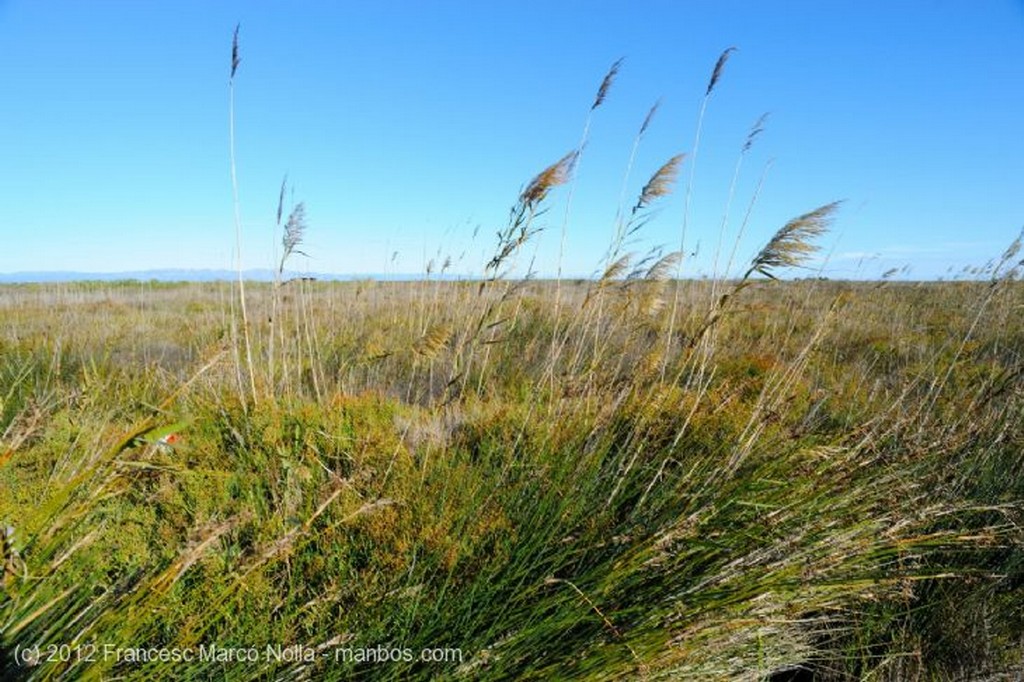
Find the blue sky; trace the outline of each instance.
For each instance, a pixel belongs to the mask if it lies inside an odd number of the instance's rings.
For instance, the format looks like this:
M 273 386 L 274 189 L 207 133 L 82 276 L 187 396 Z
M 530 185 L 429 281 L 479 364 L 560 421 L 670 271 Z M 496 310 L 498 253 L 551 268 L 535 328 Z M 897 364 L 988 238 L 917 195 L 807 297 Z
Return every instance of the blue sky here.
M 838 198 L 846 200 L 832 233 L 823 240 L 824 271 L 834 277 L 872 277 L 891 267 L 911 266 L 909 277 L 931 278 L 999 255 L 1024 223 L 1024 3 L 1014 0 L 867 2 L 359 2 L 0 2 L 0 272 L 35 270 L 121 271 L 154 268 L 227 268 L 233 264 L 234 231 L 228 148 L 228 79 L 231 32 L 240 23 L 241 63 L 236 80 L 236 149 L 246 268 L 271 267 L 279 235 L 273 231 L 278 191 L 284 173 L 310 217 L 305 252 L 291 263 L 298 270 L 345 273 L 420 272 L 430 258 L 452 256 L 455 273 L 479 274 L 524 182 L 578 145 L 597 86 L 615 58 L 626 58 L 605 103 L 595 111 L 566 216 L 567 187 L 554 194 L 538 242 L 526 251 L 543 274 L 557 270 L 561 229 L 567 229 L 563 271 L 586 276 L 598 268 L 611 234 L 635 131 L 655 99 L 664 101 L 638 151 L 626 194 L 629 203 L 651 173 L 674 153 L 689 152 L 675 191 L 634 247 L 679 246 L 687 185 L 692 180 L 686 239 L 686 276 L 710 273 L 726 208 L 730 209 L 723 241 L 729 250 L 760 178 L 765 178 L 737 252 L 745 261 L 788 219 Z M 723 48 L 737 46 L 708 104 L 695 166 L 692 154 L 697 116 L 711 69 Z M 728 194 L 740 148 L 753 121 L 770 111 L 767 128 L 743 162 L 731 204 Z

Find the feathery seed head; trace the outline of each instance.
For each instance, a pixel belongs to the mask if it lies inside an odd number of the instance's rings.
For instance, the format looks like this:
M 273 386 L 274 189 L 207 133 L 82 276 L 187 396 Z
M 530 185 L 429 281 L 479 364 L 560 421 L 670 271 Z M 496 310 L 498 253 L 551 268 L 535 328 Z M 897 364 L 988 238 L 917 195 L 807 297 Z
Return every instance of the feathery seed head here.
M 825 233 L 829 227 L 836 211 L 842 202 L 836 201 L 814 210 L 790 221 L 779 230 L 755 258 L 748 273 L 758 272 L 773 279 L 772 269 L 780 267 L 793 267 L 801 265 L 819 247 L 810 240 Z
M 603 103 L 612 84 L 625 58 L 618 58 L 612 65 L 602 81 L 595 98 L 591 111 L 597 108 Z
M 283 212 L 283 205 L 286 188 L 287 179 L 287 175 L 285 175 L 282 182 L 279 194 L 279 201 L 276 214 L 276 224 L 280 226 Z
M 673 251 L 663 256 L 654 263 L 648 270 L 645 275 L 645 279 L 649 281 L 662 281 L 666 280 L 671 276 L 673 268 L 679 263 L 682 254 L 678 251 Z
M 632 259 L 632 255 L 627 253 L 608 265 L 601 278 L 602 282 L 619 278 L 628 268 Z
M 510 217 L 508 226 L 498 231 L 497 235 L 499 243 L 498 250 L 485 267 L 485 271 L 497 273 L 502 264 L 535 234 L 540 230 L 531 226 L 531 222 L 536 213 L 538 205 L 544 200 L 552 188 L 567 183 L 579 154 L 579 149 L 569 153 L 534 177 L 522 192 L 516 204 L 510 210 Z
M 662 100 L 659 98 L 649 110 L 639 130 L 638 137 L 642 137 L 647 130 L 655 114 L 660 107 Z
M 240 26 L 240 24 L 236 24 L 236 27 L 234 31 L 232 45 L 231 68 L 230 78 L 233 80 L 234 77 L 240 62 L 238 43 L 238 37 Z
M 633 215 L 654 200 L 667 195 L 671 192 L 671 188 L 677 177 L 680 165 L 686 154 L 677 154 L 660 167 L 651 177 L 643 188 L 637 203 L 632 210 Z
M 282 261 L 294 252 L 297 252 L 296 247 L 301 243 L 307 227 L 304 202 L 299 202 L 292 211 L 285 226 L 282 242 L 284 250 L 284 255 Z
M 731 53 L 737 50 L 735 47 L 728 48 L 722 53 L 717 61 L 707 87 L 706 96 L 709 96 L 713 90 L 721 76 L 724 67 Z
M 747 152 L 752 146 L 756 138 L 764 131 L 764 126 L 770 113 L 764 112 L 757 120 L 751 128 L 742 149 L 743 152 Z
M 1002 262 L 1007 262 L 1011 260 L 1021 251 L 1022 241 L 1022 237 L 1024 237 L 1024 230 L 1022 230 L 1020 235 L 1008 246 L 1001 258 Z
M 413 352 L 417 355 L 426 359 L 431 360 L 435 358 L 448 343 L 452 335 L 452 329 L 450 325 L 441 323 L 430 326 L 421 338 L 416 341 L 413 346 Z
M 538 203 L 544 199 L 552 188 L 566 183 L 570 176 L 578 155 L 578 151 L 574 151 L 567 154 L 557 162 L 548 167 L 534 178 L 522 193 L 520 199 L 522 203 L 529 205 Z

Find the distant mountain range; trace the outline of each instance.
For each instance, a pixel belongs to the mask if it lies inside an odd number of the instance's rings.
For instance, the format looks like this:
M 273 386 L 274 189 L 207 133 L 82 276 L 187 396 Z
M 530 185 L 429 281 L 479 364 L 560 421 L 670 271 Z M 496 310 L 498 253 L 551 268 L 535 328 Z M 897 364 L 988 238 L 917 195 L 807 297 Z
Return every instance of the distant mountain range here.
M 199 269 L 155 269 L 150 270 L 114 272 L 42 271 L 27 271 L 8 273 L 0 273 L 0 283 L 43 283 L 58 282 L 131 280 L 171 282 L 194 282 L 233 281 L 237 279 L 237 272 L 229 270 Z M 393 273 L 339 274 L 329 273 L 306 273 L 284 272 L 284 278 L 307 277 L 328 281 L 347 281 L 365 279 L 402 281 L 424 279 L 423 274 Z M 267 269 L 253 269 L 243 271 L 243 278 L 248 281 L 274 281 L 274 271 Z M 442 279 L 460 279 L 446 274 Z M 435 273 L 431 279 L 439 279 Z

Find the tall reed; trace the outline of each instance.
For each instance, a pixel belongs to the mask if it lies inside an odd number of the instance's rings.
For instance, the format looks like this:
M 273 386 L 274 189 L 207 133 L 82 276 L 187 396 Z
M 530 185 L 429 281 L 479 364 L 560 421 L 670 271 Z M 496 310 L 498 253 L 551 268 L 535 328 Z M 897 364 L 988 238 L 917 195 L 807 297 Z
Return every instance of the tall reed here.
M 242 319 L 242 324 L 247 373 L 251 400 L 258 405 L 249 322 L 246 301 L 242 253 L 242 233 L 239 196 L 235 156 L 235 135 L 234 88 L 236 72 L 240 64 L 239 45 L 238 40 L 240 25 L 236 25 L 233 35 L 232 42 L 229 84 L 229 150 L 236 243 L 235 244 L 235 256 L 237 273 L 238 297 Z
M 699 109 L 693 143 L 690 154 L 690 172 L 686 189 L 684 207 L 680 234 L 679 253 L 683 255 L 678 262 L 676 280 L 681 277 L 686 251 L 686 241 L 693 187 L 697 164 L 698 155 L 705 114 L 709 100 L 722 75 L 724 67 L 735 47 L 730 47 L 723 51 L 719 57 L 713 69 Z M 674 294 L 665 337 L 665 355 L 666 363 L 671 352 L 673 337 L 675 330 L 679 301 L 679 290 L 677 286 Z M 663 374 L 668 365 L 663 365 Z

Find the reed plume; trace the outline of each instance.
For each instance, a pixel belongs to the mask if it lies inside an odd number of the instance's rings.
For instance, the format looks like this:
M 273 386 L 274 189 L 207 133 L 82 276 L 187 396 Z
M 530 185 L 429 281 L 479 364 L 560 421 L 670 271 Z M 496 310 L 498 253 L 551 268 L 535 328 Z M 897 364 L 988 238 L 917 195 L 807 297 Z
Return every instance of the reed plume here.
M 416 355 L 428 360 L 433 360 L 448 343 L 452 335 L 452 327 L 444 323 L 439 323 L 431 326 L 413 345 L 413 350 Z
M 538 231 L 531 227 L 532 219 L 537 215 L 539 206 L 553 188 L 565 184 L 570 178 L 578 156 L 578 151 L 572 151 L 534 177 L 521 193 L 517 203 L 511 208 L 509 225 L 498 233 L 499 243 L 497 252 L 485 267 L 485 271 L 493 273 L 492 278 L 496 278 L 503 263 Z
M 625 58 L 618 58 L 611 66 L 600 85 L 591 108 L 592 111 L 599 107 L 604 101 Z
M 639 303 L 639 310 L 648 317 L 655 317 L 662 311 L 666 304 L 663 295 L 666 281 L 671 278 L 672 272 L 677 266 L 682 256 L 681 252 L 673 251 L 658 258 L 643 274 L 643 281 L 639 283 L 642 288 Z
M 742 152 L 745 153 L 749 151 L 756 139 L 763 133 L 769 114 L 768 112 L 764 112 L 754 123 L 749 132 L 742 148 Z
M 300 202 L 292 210 L 285 225 L 282 240 L 283 251 L 279 266 L 279 273 L 283 272 L 285 262 L 294 252 L 303 255 L 308 255 L 296 248 L 302 243 L 307 227 L 306 215 L 304 202 Z
M 716 326 L 735 296 L 753 283 L 751 277 L 755 272 L 776 280 L 773 270 L 782 267 L 799 267 L 820 247 L 811 240 L 824 234 L 829 228 L 836 212 L 843 201 L 835 201 L 791 220 L 778 230 L 752 261 L 750 266 L 734 287 L 721 295 L 699 328 L 689 339 L 687 346 L 692 349 Z
M 279 199 L 276 214 L 276 225 L 280 226 L 283 213 L 284 198 L 285 196 L 287 184 L 287 175 L 285 175 L 282 181 L 279 193 Z
M 650 281 L 663 282 L 670 278 L 673 269 L 678 263 L 683 254 L 677 251 L 673 251 L 663 256 L 654 263 L 647 271 L 644 276 L 645 280 Z
M 629 266 L 632 260 L 632 254 L 627 253 L 610 264 L 605 270 L 601 278 L 602 281 L 617 279 L 625 273 Z
M 655 199 L 666 196 L 670 193 L 678 175 L 679 167 L 686 154 L 677 154 L 670 159 L 655 172 L 644 186 L 637 202 L 630 213 L 635 216 L 639 211 L 646 207 Z
M 230 78 L 233 79 L 235 75 L 240 62 L 238 43 L 238 37 L 240 26 L 240 24 L 236 24 L 236 27 L 234 31 L 232 44 L 231 65 Z
M 842 202 L 836 201 L 791 220 L 778 231 L 753 260 L 744 279 L 755 272 L 774 279 L 772 272 L 775 268 L 800 266 L 812 254 L 818 250 L 818 245 L 811 240 L 827 232 L 836 211 Z
M 710 96 L 722 74 L 725 65 L 731 53 L 737 50 L 735 47 L 729 47 L 721 54 L 716 63 L 709 81 L 706 91 L 706 96 Z
M 649 110 L 643 121 L 638 133 L 637 137 L 640 138 L 645 134 L 661 104 L 661 99 L 659 98 Z
M 1014 241 L 1007 247 L 993 271 L 993 280 L 1013 274 L 1024 264 L 1024 260 L 1021 260 L 1006 272 L 1004 272 L 1005 266 L 1018 256 L 1022 247 L 1022 239 L 1024 239 L 1024 228 Z
M 595 297 L 607 287 L 609 283 L 622 277 L 626 273 L 630 266 L 633 254 L 627 253 L 608 264 L 595 286 L 591 287 L 588 291 L 580 308 L 586 308 Z
M 566 183 L 570 176 L 578 155 L 578 151 L 574 151 L 567 154 L 558 161 L 545 169 L 532 180 L 520 196 L 520 204 L 527 207 L 534 206 L 542 201 L 553 188 Z

